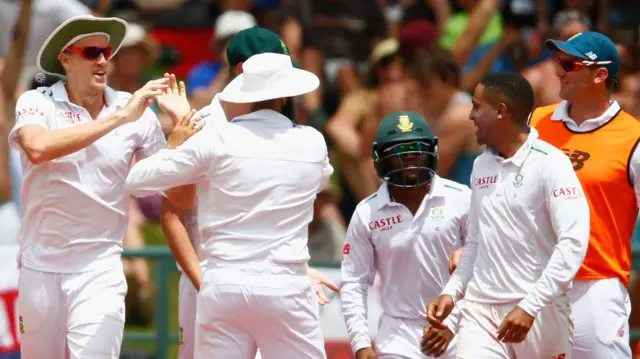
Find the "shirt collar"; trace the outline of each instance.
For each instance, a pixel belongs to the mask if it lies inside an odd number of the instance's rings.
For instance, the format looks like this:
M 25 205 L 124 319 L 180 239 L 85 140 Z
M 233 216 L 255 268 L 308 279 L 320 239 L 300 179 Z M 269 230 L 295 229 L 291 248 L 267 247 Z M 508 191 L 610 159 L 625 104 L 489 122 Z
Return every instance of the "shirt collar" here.
M 51 90 L 54 100 L 60 102 L 66 102 L 70 103 L 69 97 L 63 79 L 51 86 Z M 106 86 L 104 96 L 104 106 L 108 107 L 114 102 L 117 97 L 117 92 L 108 86 Z
M 521 167 L 526 159 L 539 136 L 538 132 L 534 127 L 529 127 L 530 131 L 527 138 L 526 142 L 520 147 L 512 157 L 505 159 L 500 156 L 495 150 L 488 147 L 485 151 L 489 151 L 493 156 L 495 156 L 497 161 L 503 163 L 511 163 L 518 167 Z
M 612 119 L 621 110 L 619 103 L 616 101 L 612 101 L 610 106 L 603 114 L 598 117 L 592 119 L 586 120 L 599 125 L 606 123 Z M 556 108 L 551 116 L 551 120 L 555 121 L 576 122 L 568 114 L 570 103 L 564 99 Z
M 272 110 L 265 109 L 257 111 L 244 115 L 238 116 L 231 120 L 231 122 L 250 121 L 259 121 L 266 124 L 271 126 L 284 127 L 290 127 L 294 126 L 293 122 L 288 118 L 282 114 Z
M 376 197 L 372 200 L 376 201 L 375 206 L 378 211 L 385 206 L 395 202 L 391 201 L 388 185 L 385 181 L 378 190 Z M 431 182 L 431 187 L 429 193 L 425 197 L 423 201 L 427 200 L 434 197 L 444 197 L 444 182 L 439 176 L 435 175 L 434 176 Z

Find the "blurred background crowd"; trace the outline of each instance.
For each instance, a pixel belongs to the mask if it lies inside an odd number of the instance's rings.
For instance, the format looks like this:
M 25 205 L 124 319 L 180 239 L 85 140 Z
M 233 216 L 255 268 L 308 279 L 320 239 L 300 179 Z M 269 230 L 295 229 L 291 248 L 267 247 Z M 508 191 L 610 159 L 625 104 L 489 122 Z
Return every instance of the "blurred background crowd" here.
M 593 30 L 608 34 L 617 44 L 622 60 L 619 82 L 614 97 L 626 111 L 640 118 L 640 1 L 634 0 L 0 0 L 0 138 L 5 138 L 14 121 L 13 109 L 18 96 L 26 90 L 49 85 L 58 80 L 37 72 L 36 59 L 40 46 L 58 25 L 75 15 L 117 16 L 129 21 L 129 30 L 122 48 L 111 61 L 108 80 L 111 88 L 132 93 L 149 80 L 171 71 L 186 82 L 193 108 L 203 108 L 226 85 L 228 78 L 225 50 L 228 40 L 237 32 L 252 26 L 265 27 L 281 35 L 295 61 L 322 78 L 321 88 L 297 101 L 296 122 L 313 126 L 325 134 L 335 171 L 331 185 L 318 196 L 314 220 L 310 227 L 309 245 L 312 261 L 337 263 L 341 260 L 347 224 L 357 203 L 377 190 L 379 184 L 371 157 L 371 145 L 378 123 L 386 114 L 401 110 L 416 111 L 425 117 L 440 140 L 439 175 L 468 185 L 473 160 L 482 150 L 475 141 L 475 129 L 468 117 L 471 106 L 469 93 L 486 74 L 499 71 L 518 71 L 528 79 L 535 90 L 537 106 L 559 102 L 553 55 L 544 46 L 544 40 L 550 38 L 565 40 L 578 32 Z M 0 244 L 14 244 L 18 242 L 21 172 L 17 154 L 4 139 L 0 144 Z M 160 199 L 152 197 L 139 200 L 131 198 L 131 220 L 124 246 L 135 249 L 163 241 L 158 225 Z M 153 288 L 147 260 L 126 261 L 129 284 L 127 320 L 144 325 L 148 322 Z M 172 125 L 159 113 L 166 134 Z M 639 296 L 634 295 L 634 307 L 640 308 Z M 19 28 L 26 29 L 25 36 L 17 36 Z M 640 318 L 632 315 L 632 324 Z

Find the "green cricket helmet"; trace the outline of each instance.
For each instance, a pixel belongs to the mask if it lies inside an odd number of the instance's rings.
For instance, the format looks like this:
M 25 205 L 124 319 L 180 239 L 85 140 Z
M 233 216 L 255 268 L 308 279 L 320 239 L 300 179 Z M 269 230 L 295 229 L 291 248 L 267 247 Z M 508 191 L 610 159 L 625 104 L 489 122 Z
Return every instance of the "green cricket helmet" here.
M 416 187 L 424 185 L 430 182 L 437 170 L 438 154 L 438 144 L 437 137 L 433 135 L 426 120 L 416 112 L 395 112 L 385 117 L 379 125 L 373 148 L 374 165 L 379 177 L 391 185 L 401 187 Z

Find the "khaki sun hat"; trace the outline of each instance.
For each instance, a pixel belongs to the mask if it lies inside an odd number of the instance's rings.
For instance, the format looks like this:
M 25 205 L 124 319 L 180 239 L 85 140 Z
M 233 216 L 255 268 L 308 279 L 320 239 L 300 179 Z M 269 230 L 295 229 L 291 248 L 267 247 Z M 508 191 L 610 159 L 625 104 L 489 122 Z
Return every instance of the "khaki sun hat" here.
M 64 77 L 66 76 L 64 69 L 59 60 L 60 53 L 69 46 L 83 38 L 96 35 L 103 35 L 108 38 L 109 46 L 113 47 L 112 57 L 118 52 L 127 33 L 127 23 L 123 20 L 115 17 L 107 18 L 96 17 L 89 15 L 83 15 L 70 18 L 59 26 L 53 32 L 44 43 L 40 49 L 37 59 L 37 66 L 46 74 Z

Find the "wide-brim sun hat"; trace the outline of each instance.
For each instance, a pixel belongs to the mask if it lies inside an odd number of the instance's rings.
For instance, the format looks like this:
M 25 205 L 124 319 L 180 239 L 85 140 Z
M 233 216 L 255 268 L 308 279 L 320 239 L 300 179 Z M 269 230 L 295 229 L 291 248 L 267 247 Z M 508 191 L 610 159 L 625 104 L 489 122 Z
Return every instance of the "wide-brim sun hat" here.
M 118 52 L 127 33 L 127 23 L 123 20 L 115 17 L 107 18 L 96 17 L 89 15 L 82 15 L 70 18 L 57 27 L 46 40 L 40 49 L 37 59 L 37 64 L 40 70 L 45 73 L 51 75 L 65 77 L 66 75 L 63 67 L 59 60 L 60 53 L 69 46 L 83 38 L 96 35 L 103 35 L 107 37 L 109 46 L 113 49 L 111 54 L 112 58 Z
M 228 84 L 223 90 L 220 96 L 223 101 L 234 103 L 253 103 L 281 98 L 286 98 L 304 95 L 317 89 L 320 83 L 319 78 L 314 74 L 305 70 L 294 68 L 290 55 L 271 53 L 262 53 L 250 57 L 242 66 L 243 72 Z

